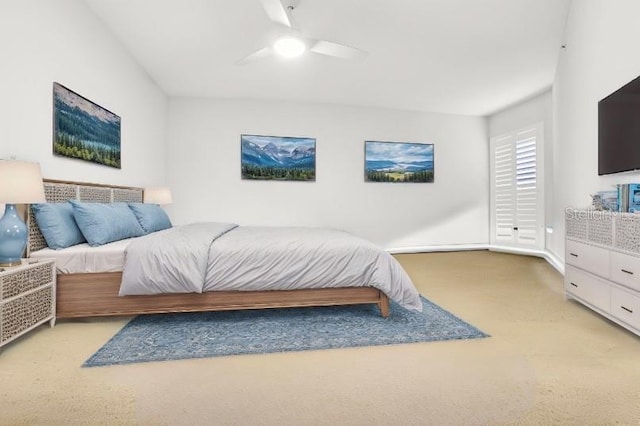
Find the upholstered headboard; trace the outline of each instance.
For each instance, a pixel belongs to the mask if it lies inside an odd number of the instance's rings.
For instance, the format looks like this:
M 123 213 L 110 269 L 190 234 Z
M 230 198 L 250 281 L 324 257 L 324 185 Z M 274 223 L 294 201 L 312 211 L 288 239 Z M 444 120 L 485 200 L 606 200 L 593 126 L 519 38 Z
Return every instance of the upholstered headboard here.
M 143 202 L 143 188 L 119 186 L 78 182 L 51 180 L 44 179 L 44 186 L 45 197 L 48 203 L 53 203 L 66 202 L 69 200 L 75 200 L 85 202 L 99 202 L 103 203 L 118 202 Z M 48 247 L 38 227 L 31 209 L 29 209 L 28 216 L 28 228 L 29 232 L 27 248 L 27 257 L 30 252 Z

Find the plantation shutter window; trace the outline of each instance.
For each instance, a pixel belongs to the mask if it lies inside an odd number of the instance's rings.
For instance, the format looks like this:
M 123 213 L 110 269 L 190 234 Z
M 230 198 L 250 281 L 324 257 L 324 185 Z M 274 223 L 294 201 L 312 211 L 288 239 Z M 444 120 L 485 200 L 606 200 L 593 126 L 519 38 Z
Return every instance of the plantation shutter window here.
M 511 242 L 514 236 L 515 218 L 515 196 L 514 191 L 515 187 L 513 182 L 514 178 L 514 158 L 515 152 L 511 138 L 505 138 L 497 143 L 494 153 L 493 158 L 495 169 L 494 185 L 495 197 L 495 239 L 498 241 Z
M 491 139 L 491 171 L 492 179 L 491 196 L 492 204 L 491 243 L 498 246 L 502 245 L 514 247 L 537 249 L 543 248 L 544 243 L 542 205 L 543 205 L 540 181 L 540 152 L 541 124 Z
M 515 141 L 515 167 L 516 209 L 517 237 L 519 243 L 524 244 L 537 245 L 538 214 L 537 191 L 537 151 L 535 129 L 518 134 Z

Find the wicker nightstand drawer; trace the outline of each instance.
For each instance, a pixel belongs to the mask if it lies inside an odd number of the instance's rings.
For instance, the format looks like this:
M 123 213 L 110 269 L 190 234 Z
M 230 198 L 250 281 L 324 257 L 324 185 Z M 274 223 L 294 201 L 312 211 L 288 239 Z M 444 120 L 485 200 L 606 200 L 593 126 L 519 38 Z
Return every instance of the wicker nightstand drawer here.
M 6 269 L 0 273 L 0 346 L 5 344 L 48 320 L 53 327 L 55 320 L 55 266 L 53 260 L 43 260 L 29 265 L 23 260 L 23 265 Z
M 28 265 L 31 267 L 21 268 L 13 272 L 8 272 L 4 275 L 0 277 L 0 300 L 5 300 L 31 290 L 52 283 L 53 263 L 47 262 Z

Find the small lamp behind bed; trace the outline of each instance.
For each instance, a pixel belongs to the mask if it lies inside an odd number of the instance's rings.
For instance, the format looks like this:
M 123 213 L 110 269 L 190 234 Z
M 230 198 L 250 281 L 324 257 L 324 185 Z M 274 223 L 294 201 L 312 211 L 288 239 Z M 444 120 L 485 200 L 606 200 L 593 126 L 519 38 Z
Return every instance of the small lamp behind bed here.
M 164 205 L 172 203 L 172 196 L 170 188 L 166 187 L 148 187 L 144 189 L 144 195 L 143 202 L 149 204 L 153 204 Z
M 26 225 L 19 215 L 16 209 L 16 204 L 41 203 L 46 202 L 41 171 L 38 163 L 10 160 L 0 160 L 0 203 L 6 203 L 4 216 L 0 220 L 0 266 L 12 266 L 19 265 L 26 246 L 28 234 Z

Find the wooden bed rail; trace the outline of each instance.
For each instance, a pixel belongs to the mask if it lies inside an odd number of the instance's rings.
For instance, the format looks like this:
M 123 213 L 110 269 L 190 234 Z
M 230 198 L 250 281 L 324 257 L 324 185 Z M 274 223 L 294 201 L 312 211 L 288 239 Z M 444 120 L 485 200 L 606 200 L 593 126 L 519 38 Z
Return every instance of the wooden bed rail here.
M 253 309 L 364 304 L 376 304 L 384 318 L 389 316 L 389 301 L 387 296 L 379 290 L 371 287 L 357 287 L 266 291 L 223 291 L 217 292 L 131 296 L 118 296 L 121 277 L 121 272 L 107 273 L 79 274 L 57 274 L 57 318 L 70 318 L 176 312 L 216 311 L 246 309 Z

